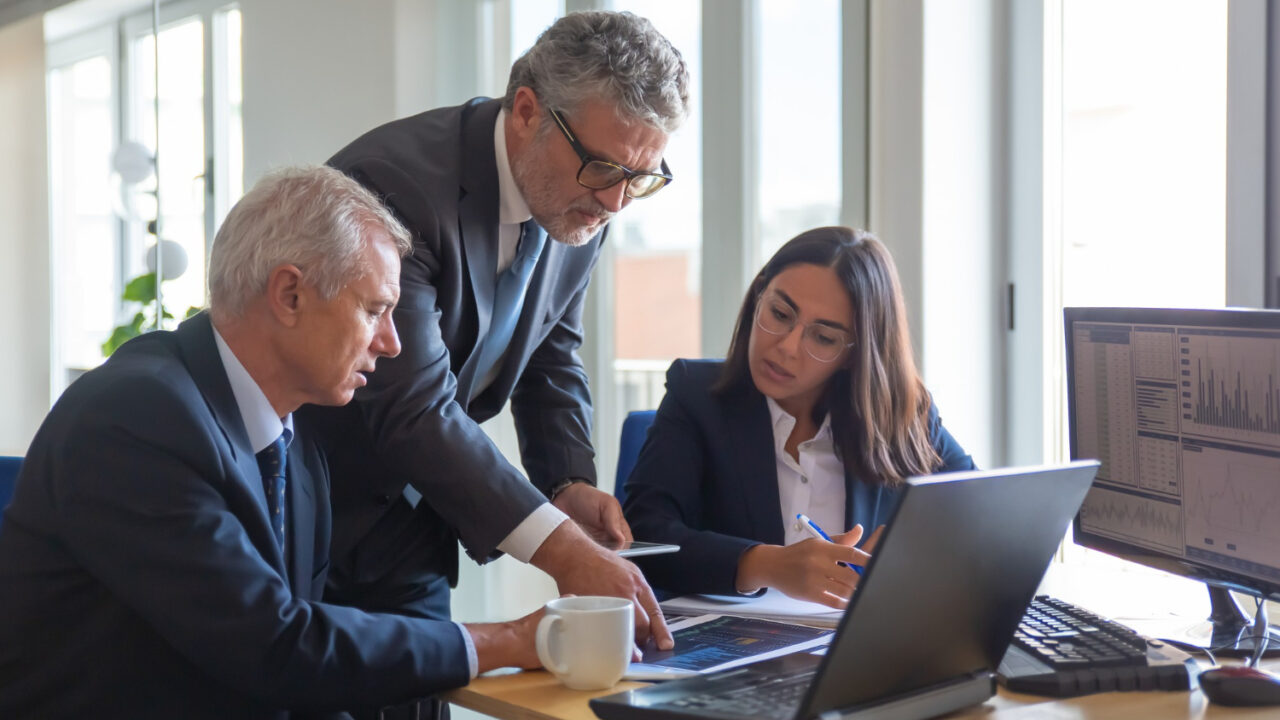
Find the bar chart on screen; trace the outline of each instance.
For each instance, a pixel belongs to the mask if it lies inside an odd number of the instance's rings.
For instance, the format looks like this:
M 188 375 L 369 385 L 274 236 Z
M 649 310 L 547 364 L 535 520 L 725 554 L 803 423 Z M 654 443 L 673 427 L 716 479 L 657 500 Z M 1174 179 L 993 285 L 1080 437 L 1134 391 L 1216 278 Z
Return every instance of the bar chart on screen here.
M 1236 442 L 1280 446 L 1280 344 L 1275 333 L 1242 331 L 1200 331 L 1185 328 L 1179 335 L 1182 411 L 1182 432 Z

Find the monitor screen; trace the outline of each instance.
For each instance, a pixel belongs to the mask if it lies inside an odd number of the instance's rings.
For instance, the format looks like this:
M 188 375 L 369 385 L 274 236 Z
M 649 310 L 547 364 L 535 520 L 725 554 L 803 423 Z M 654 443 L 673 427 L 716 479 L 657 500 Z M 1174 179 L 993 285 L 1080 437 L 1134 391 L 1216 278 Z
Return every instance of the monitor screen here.
M 1076 543 L 1147 565 L 1258 595 L 1280 598 L 1280 310 L 1180 310 L 1133 308 L 1066 308 L 1065 313 L 1070 448 L 1072 459 L 1097 458 L 1103 463 L 1073 525 Z

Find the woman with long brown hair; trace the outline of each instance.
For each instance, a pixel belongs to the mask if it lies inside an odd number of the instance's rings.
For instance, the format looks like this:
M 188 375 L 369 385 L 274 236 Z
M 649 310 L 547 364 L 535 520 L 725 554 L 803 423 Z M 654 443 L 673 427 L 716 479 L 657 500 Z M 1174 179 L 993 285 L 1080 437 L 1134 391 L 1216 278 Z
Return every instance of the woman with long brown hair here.
M 914 363 L 902 293 L 891 255 L 872 234 L 842 226 L 809 230 L 786 243 L 761 270 L 747 290 L 726 361 L 677 360 L 667 373 L 667 392 L 626 487 L 625 513 L 637 540 L 680 544 L 680 553 L 636 558 L 653 587 L 676 593 L 752 594 L 771 586 L 791 596 L 843 608 L 858 581 L 857 567 L 867 562 L 875 537 L 856 547 L 866 530 L 884 525 L 898 502 L 908 476 L 973 468 L 973 462 L 942 425 Z M 815 538 L 797 517 L 803 514 L 834 533 L 831 542 Z

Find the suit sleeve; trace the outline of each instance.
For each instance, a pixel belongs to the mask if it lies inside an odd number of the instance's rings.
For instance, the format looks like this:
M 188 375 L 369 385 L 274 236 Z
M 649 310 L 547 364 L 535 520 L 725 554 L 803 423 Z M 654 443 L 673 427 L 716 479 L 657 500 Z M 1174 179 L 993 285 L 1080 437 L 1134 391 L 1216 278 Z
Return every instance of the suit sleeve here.
M 76 419 L 66 435 L 59 458 L 51 461 L 50 498 L 66 549 L 114 598 L 125 605 L 181 655 L 212 678 L 278 707 L 334 710 L 411 698 L 468 682 L 466 651 L 460 631 L 453 623 L 379 614 L 300 599 L 261 553 L 268 536 L 250 529 L 259 510 L 252 478 L 245 478 L 215 444 L 222 431 L 207 417 L 190 410 L 203 401 L 173 392 L 138 391 L 138 383 L 119 383 Z M 145 406 L 146 413 L 120 411 Z
M 414 252 L 402 261 L 400 302 L 393 314 L 402 345 L 400 356 L 381 359 L 367 386 L 357 393 L 356 400 L 369 430 L 377 458 L 395 478 L 411 483 L 439 515 L 449 520 L 457 530 L 470 556 L 481 561 L 491 556 L 500 542 L 545 499 L 504 456 L 455 400 L 457 381 L 452 373 L 449 352 L 443 338 L 435 281 L 440 269 L 439 255 L 442 217 L 438 216 L 418 182 L 387 162 L 373 160 L 341 169 L 382 196 L 413 234 Z
M 929 413 L 929 426 L 931 442 L 941 461 L 939 467 L 935 472 L 948 472 L 970 470 L 976 469 L 976 465 L 972 459 L 943 425 L 936 405 L 931 405 Z
M 626 485 L 627 493 L 624 511 L 636 540 L 677 544 L 682 548 L 678 553 L 634 558 L 652 586 L 676 594 L 703 593 L 735 595 L 738 563 L 742 553 L 760 542 L 704 529 L 704 502 L 719 502 L 710 477 L 707 434 L 731 429 L 705 427 L 690 406 L 688 395 L 694 392 L 682 362 L 677 360 L 667 372 L 667 390 Z
M 523 371 L 511 398 L 513 415 L 519 438 L 522 461 L 531 481 L 546 495 L 555 484 L 567 478 L 583 478 L 595 486 L 596 474 L 591 436 L 592 408 L 588 379 L 578 352 L 583 340 L 582 314 L 589 270 L 583 283 L 542 343 L 537 347 Z

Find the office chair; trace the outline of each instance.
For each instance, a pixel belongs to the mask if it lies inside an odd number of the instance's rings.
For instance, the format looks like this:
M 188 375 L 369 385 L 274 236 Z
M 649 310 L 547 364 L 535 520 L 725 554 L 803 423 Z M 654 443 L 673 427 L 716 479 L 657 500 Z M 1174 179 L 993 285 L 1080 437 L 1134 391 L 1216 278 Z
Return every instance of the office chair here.
M 635 465 L 649 428 L 652 424 L 656 415 L 654 410 L 630 411 L 622 424 L 614 493 L 620 504 L 625 500 L 625 483 Z
M 14 490 L 16 480 L 22 461 L 22 457 L 14 457 L 0 456 L 0 513 L 9 504 Z

